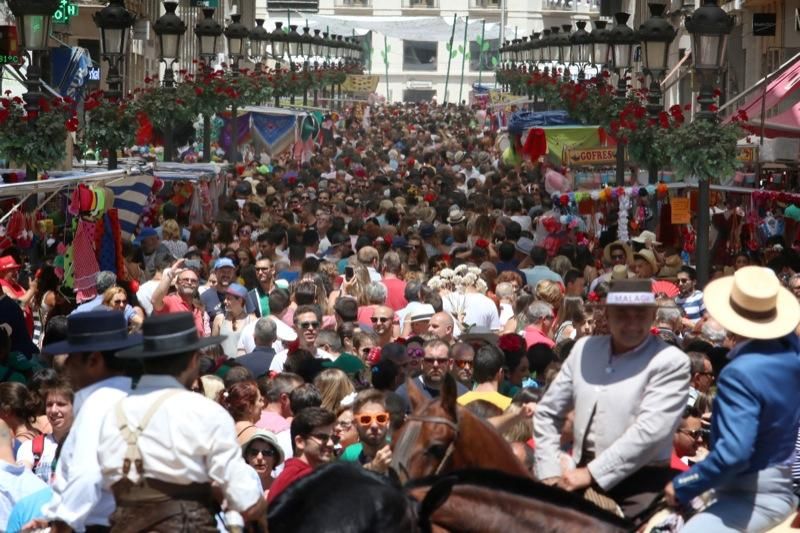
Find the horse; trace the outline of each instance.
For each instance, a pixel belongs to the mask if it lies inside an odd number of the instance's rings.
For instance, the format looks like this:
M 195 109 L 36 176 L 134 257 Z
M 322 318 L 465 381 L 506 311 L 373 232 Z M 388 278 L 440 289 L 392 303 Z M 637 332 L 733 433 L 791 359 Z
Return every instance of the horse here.
M 513 453 L 509 443 L 488 424 L 457 404 L 457 391 L 455 382 L 450 375 L 446 375 L 439 398 L 428 401 L 411 382 L 406 383 L 412 411 L 392 441 L 392 467 L 402 482 L 464 468 L 476 467 L 501 471 L 513 475 L 530 478 L 532 474 L 526 470 Z

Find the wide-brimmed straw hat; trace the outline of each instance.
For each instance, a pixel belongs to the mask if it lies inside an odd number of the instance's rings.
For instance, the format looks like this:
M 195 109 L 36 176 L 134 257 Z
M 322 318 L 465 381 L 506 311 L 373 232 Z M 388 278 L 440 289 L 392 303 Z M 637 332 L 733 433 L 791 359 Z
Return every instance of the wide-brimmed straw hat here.
M 116 356 L 125 359 L 150 358 L 194 352 L 204 347 L 221 343 L 227 336 L 199 337 L 192 314 L 187 312 L 182 312 L 153 316 L 145 319 L 142 326 L 141 345 L 117 352 Z
M 704 303 L 709 314 L 727 330 L 739 336 L 755 339 L 772 339 L 781 337 L 793 331 L 800 322 L 800 304 L 792 293 L 781 285 L 773 271 L 765 267 L 749 266 L 740 268 L 734 275 L 720 278 L 708 284 L 704 291 Z
M 627 258 L 627 263 L 632 262 L 633 258 L 633 254 L 630 246 L 622 241 L 615 241 L 610 243 L 604 247 L 603 254 L 604 260 L 608 263 L 612 263 L 611 254 L 611 250 L 616 247 L 620 247 L 625 251 Z
M 657 274 L 659 270 L 658 264 L 656 258 L 654 254 L 651 250 L 647 249 L 643 249 L 633 254 L 634 259 L 642 259 L 648 263 L 651 267 L 653 271 L 653 275 Z

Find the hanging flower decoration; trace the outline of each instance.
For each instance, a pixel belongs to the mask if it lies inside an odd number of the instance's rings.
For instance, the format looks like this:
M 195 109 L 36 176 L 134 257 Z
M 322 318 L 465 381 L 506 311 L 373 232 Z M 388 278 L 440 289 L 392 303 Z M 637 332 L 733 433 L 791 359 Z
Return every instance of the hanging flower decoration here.
M 24 100 L 18 97 L 0 99 L 0 155 L 20 166 L 28 165 L 38 171 L 45 171 L 55 166 L 64 159 L 66 151 L 65 146 L 67 132 L 77 131 L 79 125 L 74 110 L 74 101 L 68 98 L 40 98 L 38 102 L 38 111 L 27 112 Z M 7 90 L 6 97 L 10 94 Z

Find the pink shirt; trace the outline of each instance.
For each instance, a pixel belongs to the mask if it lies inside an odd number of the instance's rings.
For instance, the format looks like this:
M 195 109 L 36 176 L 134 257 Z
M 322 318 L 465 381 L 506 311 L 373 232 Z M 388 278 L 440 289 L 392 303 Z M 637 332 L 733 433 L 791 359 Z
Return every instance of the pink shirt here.
M 395 311 L 405 308 L 408 304 L 404 294 L 406 286 L 406 282 L 400 279 L 394 278 L 385 278 L 381 281 L 387 289 L 386 305 L 390 307 Z
M 279 414 L 271 411 L 262 410 L 261 416 L 258 422 L 255 423 L 256 427 L 270 431 L 276 434 L 286 430 L 290 429 L 290 421 Z
M 162 314 L 184 312 L 188 312 L 192 313 L 197 331 L 199 336 L 204 337 L 211 333 L 206 331 L 204 316 L 205 312 L 195 308 L 187 303 L 177 294 L 171 294 L 163 297 L 163 308 L 159 311 L 157 311 L 153 314 Z
M 532 345 L 539 344 L 545 344 L 551 348 L 555 345 L 554 341 L 542 333 L 540 329 L 533 325 L 529 325 L 524 328 L 523 333 L 526 343 L 526 345 L 529 349 Z

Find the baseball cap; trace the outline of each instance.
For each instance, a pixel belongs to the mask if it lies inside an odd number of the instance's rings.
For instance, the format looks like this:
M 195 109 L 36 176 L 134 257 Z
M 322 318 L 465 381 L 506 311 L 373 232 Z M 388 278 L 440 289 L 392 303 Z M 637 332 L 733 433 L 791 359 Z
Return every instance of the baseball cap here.
M 226 257 L 222 257 L 224 258 L 220 258 L 215 262 L 214 269 L 216 270 L 222 268 L 228 267 L 231 268 L 235 268 L 235 265 L 231 259 Z
M 226 293 L 246 300 L 248 290 L 243 286 L 237 283 L 232 283 L 227 287 Z

